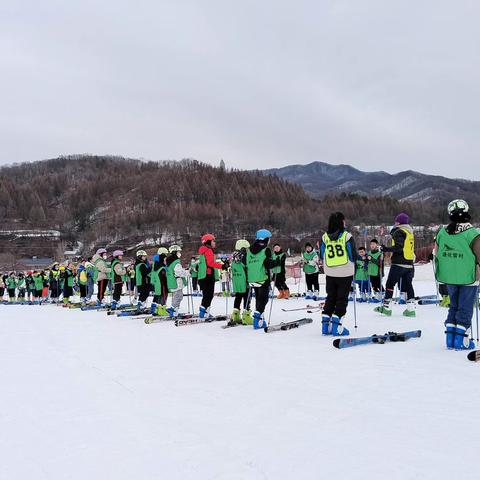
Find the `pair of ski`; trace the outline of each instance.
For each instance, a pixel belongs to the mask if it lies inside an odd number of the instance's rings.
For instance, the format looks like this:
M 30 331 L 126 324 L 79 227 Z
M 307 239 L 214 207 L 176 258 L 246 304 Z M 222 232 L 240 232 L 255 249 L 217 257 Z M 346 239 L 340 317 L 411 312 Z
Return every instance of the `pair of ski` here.
M 314 313 L 311 311 L 318 311 L 322 309 L 324 305 L 324 302 L 319 303 L 321 304 L 315 305 L 308 305 L 304 307 L 294 308 L 290 309 L 286 309 L 282 308 L 282 311 L 286 312 L 290 312 L 303 311 L 307 310 L 308 313 Z
M 274 325 L 269 325 L 264 328 L 264 333 L 268 333 L 280 331 L 284 331 L 300 327 L 300 326 L 309 324 L 313 322 L 313 318 L 302 318 L 297 320 L 286 322 L 282 322 L 278 324 Z
M 401 333 L 393 332 L 388 332 L 383 335 L 373 335 L 368 337 L 354 338 L 337 338 L 333 340 L 333 346 L 340 349 L 369 344 L 383 344 L 389 342 L 404 342 L 411 338 L 419 338 L 421 335 L 421 330 L 414 330 L 416 331 L 400 332 Z

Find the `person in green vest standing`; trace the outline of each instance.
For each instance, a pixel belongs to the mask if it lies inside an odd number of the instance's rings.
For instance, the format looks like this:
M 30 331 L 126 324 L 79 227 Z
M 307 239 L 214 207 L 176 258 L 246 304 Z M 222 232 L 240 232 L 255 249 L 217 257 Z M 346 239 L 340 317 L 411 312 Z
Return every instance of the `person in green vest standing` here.
M 180 306 L 183 299 L 183 288 L 187 285 L 188 271 L 184 269 L 181 264 L 181 254 L 182 250 L 179 245 L 171 245 L 169 248 L 169 255 L 166 259 L 167 275 L 167 283 L 169 292 L 172 293 L 172 306 L 166 309 L 171 318 L 176 318 L 178 315 Z
M 99 248 L 96 252 L 92 258 L 92 262 L 95 268 L 94 273 L 94 282 L 97 282 L 97 306 L 102 306 L 105 295 L 109 281 L 111 273 L 111 267 L 107 259 L 107 250 L 104 248 Z
M 168 295 L 168 286 L 167 275 L 166 258 L 169 253 L 168 249 L 165 247 L 159 247 L 157 254 L 153 258 L 153 262 L 152 269 L 150 273 L 150 278 L 154 296 L 151 306 L 151 311 L 152 315 L 158 315 L 165 316 L 169 314 L 166 308 L 166 304 Z
M 17 301 L 21 302 L 25 302 L 26 288 L 26 281 L 25 276 L 23 272 L 20 272 L 18 276 L 18 283 L 17 287 L 18 287 Z
M 63 301 L 64 305 L 69 302 L 71 296 L 73 296 L 73 290 L 74 284 L 75 272 L 73 264 L 70 261 L 68 265 L 64 271 L 64 280 Z
M 306 299 L 313 299 L 317 300 L 319 296 L 319 271 L 320 269 L 319 265 L 320 261 L 319 257 L 317 253 L 313 248 L 311 243 L 307 242 L 305 245 L 304 250 L 302 257 L 303 270 L 305 274 L 306 286 L 307 286 Z
M 277 299 L 289 299 L 290 295 L 289 289 L 286 283 L 286 253 L 283 251 L 281 246 L 278 243 L 273 246 L 272 258 L 274 261 L 280 258 L 280 265 L 271 269 L 271 273 L 275 282 L 275 286 L 279 292 Z
M 192 295 L 196 296 L 198 292 L 198 261 L 196 256 L 192 256 L 190 262 L 189 271 L 192 283 Z
M 112 255 L 113 259 L 111 264 L 112 274 L 112 285 L 113 291 L 111 309 L 117 309 L 118 304 L 120 300 L 124 284 L 126 280 L 126 271 L 125 267 L 123 263 L 123 256 L 124 254 L 122 250 L 115 250 Z
M 372 290 L 373 294 L 370 300 L 374 302 L 381 302 L 383 289 L 382 282 L 384 265 L 383 264 L 383 255 L 380 249 L 378 240 L 374 238 L 370 242 L 370 249 L 367 255 L 368 263 L 368 272 L 371 290 Z
M 88 288 L 88 274 L 85 265 L 85 260 L 82 260 L 78 266 L 77 273 L 77 282 L 80 292 L 80 301 L 82 305 L 86 305 L 86 300 Z
M 344 336 L 349 335 L 349 330 L 343 326 L 342 321 L 347 311 L 349 293 L 351 289 L 357 256 L 357 251 L 353 237 L 346 229 L 345 218 L 342 212 L 334 212 L 329 218 L 327 232 L 323 235 L 320 250 L 326 277 L 326 291 L 327 295 L 322 314 L 322 335 Z
M 239 239 L 235 245 L 235 250 L 232 255 L 231 271 L 232 275 L 233 291 L 235 295 L 234 300 L 234 306 L 231 319 L 231 324 L 238 324 L 253 325 L 253 320 L 250 310 L 250 302 L 251 298 L 250 291 L 250 287 L 247 280 L 247 270 L 246 263 L 247 251 L 251 244 L 246 239 Z M 243 300 L 243 314 L 239 311 Z
M 138 297 L 137 310 L 139 311 L 145 308 L 145 304 L 150 292 L 151 287 L 150 282 L 150 274 L 151 268 L 148 259 L 147 253 L 143 250 L 139 250 L 136 254 L 135 270 L 136 276 L 136 282 L 138 294 L 139 298 Z
M 58 262 L 55 262 L 52 266 L 50 273 L 50 297 L 53 303 L 57 303 L 60 295 L 59 283 L 59 279 L 60 275 Z
M 466 350 L 475 348 L 474 340 L 469 338 L 471 323 L 475 304 L 478 300 L 480 252 L 480 231 L 472 226 L 468 203 L 460 198 L 449 203 L 448 208 L 448 213 L 450 221 L 449 225 L 440 229 L 435 240 L 435 266 L 436 280 L 447 285 L 450 301 L 449 311 L 445 322 L 446 344 L 447 349 Z
M 358 285 L 360 294 L 360 298 L 358 300 L 360 303 L 367 302 L 367 297 L 369 290 L 368 260 L 366 255 L 366 251 L 364 247 L 358 247 L 358 254 L 356 262 L 355 276 L 354 277 L 356 285 Z
M 42 297 L 43 291 L 43 278 L 40 273 L 41 272 L 35 271 L 33 271 L 32 276 L 33 281 L 35 290 L 34 291 L 34 300 L 38 302 L 40 302 Z
M 271 278 L 270 273 L 271 269 L 279 266 L 281 261 L 278 257 L 275 261 L 273 258 L 272 252 L 269 246 L 269 242 L 272 235 L 270 231 L 266 229 L 261 229 L 256 232 L 256 240 L 247 251 L 247 277 L 250 286 L 254 288 L 255 294 L 255 311 L 253 317 L 253 329 L 263 329 L 267 324 L 264 318 L 264 311 L 269 299 L 270 285 Z
M 12 270 L 6 280 L 6 286 L 10 302 L 14 302 L 15 300 L 16 290 L 17 284 L 17 280 L 15 276 L 15 274 Z

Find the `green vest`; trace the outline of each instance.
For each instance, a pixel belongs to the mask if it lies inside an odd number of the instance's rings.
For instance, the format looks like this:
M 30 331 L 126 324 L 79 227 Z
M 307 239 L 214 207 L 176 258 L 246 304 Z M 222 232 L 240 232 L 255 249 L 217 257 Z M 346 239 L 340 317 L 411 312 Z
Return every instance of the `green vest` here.
M 232 278 L 233 288 L 234 293 L 240 293 L 244 294 L 247 290 L 247 281 L 246 268 L 243 262 L 233 262 L 231 265 Z
M 67 284 L 68 287 L 73 287 L 74 283 L 74 278 L 73 273 L 70 269 L 66 269 L 65 271 Z
M 198 264 L 195 262 L 191 262 L 189 269 L 191 277 L 192 278 L 197 278 L 198 276 Z
M 285 257 L 285 252 L 283 252 L 278 255 L 274 252 L 272 252 L 272 259 L 274 260 L 279 259 L 283 259 L 284 255 Z M 276 274 L 281 273 L 281 264 L 280 266 L 272 268 L 271 271 L 272 274 Z
M 380 266 L 370 261 L 368 264 L 368 274 L 369 276 L 378 277 L 380 274 Z M 382 253 L 382 252 L 378 251 L 372 252 L 374 251 L 371 251 L 367 254 L 374 259 L 377 260 L 381 257 Z
M 9 277 L 8 277 L 6 282 L 7 288 L 7 289 L 12 290 L 16 288 L 16 282 L 15 278 Z
M 198 280 L 202 280 L 206 277 L 207 273 L 207 269 L 206 260 L 205 256 L 202 254 L 199 255 L 198 274 Z M 220 273 L 219 269 L 215 268 L 213 268 L 214 276 L 215 281 L 218 281 L 220 278 Z
M 36 275 L 32 277 L 34 282 L 35 289 L 38 290 L 43 290 L 43 279 L 40 275 Z
M 266 248 L 255 254 L 251 253 L 251 251 L 247 249 L 247 269 L 248 281 L 251 283 L 263 283 L 270 278 L 269 277 L 264 265 L 264 262 L 266 258 Z
M 143 278 L 140 270 L 141 265 L 146 266 L 146 263 L 142 262 L 140 262 L 135 266 L 136 282 L 136 286 L 142 286 L 143 284 Z
M 307 274 L 310 274 L 318 272 L 317 271 L 316 267 L 308 264 L 307 262 L 311 261 L 316 255 L 316 253 L 313 249 L 310 253 L 306 252 L 307 251 L 303 252 L 303 258 L 305 262 L 303 266 L 303 272 Z
M 161 266 L 161 267 L 151 271 L 150 275 L 151 283 L 153 287 L 154 291 L 154 295 L 161 295 L 162 293 L 160 274 L 161 274 L 162 270 L 167 270 L 165 266 Z
M 23 279 L 19 279 L 18 284 L 18 288 L 21 289 L 25 289 L 26 287 L 26 281 L 24 277 Z
M 177 259 L 172 262 L 167 268 L 167 286 L 169 290 L 170 291 L 178 289 L 177 278 L 175 275 L 174 268 L 175 270 L 176 265 L 180 263 L 180 259 Z M 186 279 L 182 278 L 183 284 L 185 287 L 186 283 Z
M 367 269 L 364 269 L 364 262 L 361 260 L 357 260 L 356 263 L 356 268 L 355 275 L 354 279 L 360 281 L 367 281 L 369 277 Z
M 471 246 L 473 242 L 480 234 L 479 230 L 473 227 L 460 233 L 451 235 L 442 227 L 436 238 L 437 247 L 437 256 L 435 257 L 436 269 L 436 278 L 438 282 L 453 285 L 470 285 L 476 281 L 476 258 L 472 250 Z
M 322 239 L 325 245 L 325 262 L 328 267 L 333 267 L 342 266 L 347 264 L 349 260 L 346 245 L 346 240 L 347 232 L 344 231 L 341 235 L 337 240 L 331 240 L 327 233 L 323 235 Z
M 111 266 L 111 277 L 112 281 L 115 281 L 115 278 L 116 274 L 114 269 L 117 264 L 121 264 L 121 262 L 116 258 L 112 261 Z M 127 276 L 126 274 L 120 276 L 121 281 L 124 282 L 127 280 Z

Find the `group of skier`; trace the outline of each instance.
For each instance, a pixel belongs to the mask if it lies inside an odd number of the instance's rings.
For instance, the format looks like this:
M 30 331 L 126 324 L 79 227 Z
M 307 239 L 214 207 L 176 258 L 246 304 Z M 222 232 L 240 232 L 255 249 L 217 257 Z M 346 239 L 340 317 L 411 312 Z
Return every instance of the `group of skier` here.
M 153 300 L 149 309 L 152 314 L 178 317 L 186 285 L 191 296 L 200 287 L 202 298 L 198 316 L 207 321 L 212 317 L 210 310 L 215 291 L 215 282 L 221 279 L 224 293 L 228 295 L 233 291 L 234 301 L 231 322 L 252 325 L 257 329 L 266 327 L 265 310 L 272 293 L 272 283 L 278 289 L 278 299 L 288 299 L 291 294 L 286 282 L 286 255 L 279 243 L 270 246 L 272 234 L 268 229 L 259 229 L 252 244 L 245 239 L 239 239 L 230 258 L 217 259 L 215 235 L 203 234 L 197 256 L 192 257 L 187 270 L 181 265 L 182 247 L 176 244 L 160 248 L 150 261 L 145 250 L 137 250 L 134 265 L 126 266 L 123 260 L 123 251 L 117 249 L 109 256 L 105 248 L 98 249 L 92 257 L 76 266 L 70 262 L 65 265 L 54 263 L 50 270 L 4 275 L 0 276 L 0 299 L 6 291 L 10 300 L 40 299 L 47 294 L 54 303 L 63 295 L 63 301 L 67 303 L 77 287 L 83 305 L 90 301 L 97 285 L 97 306 L 103 306 L 107 290 L 112 296 L 110 308 L 117 309 L 125 284 L 131 297 L 135 289 L 138 296 L 137 310 L 147 309 L 147 298 L 153 294 Z M 344 215 L 340 211 L 330 214 L 327 229 L 316 249 L 309 243 L 305 244 L 301 261 L 307 287 L 306 298 L 319 299 L 319 275 L 323 268 L 326 281 L 326 296 L 322 313 L 322 335 L 349 336 L 349 330 L 343 325 L 351 295 L 358 301 L 382 302 L 374 310 L 382 315 L 391 316 L 395 287 L 406 302 L 405 317 L 415 317 L 415 294 L 413 286 L 415 251 L 414 231 L 406 213 L 400 213 L 395 218 L 395 224 L 390 233 L 392 240 L 392 246 L 380 245 L 377 239 L 371 239 L 368 251 L 364 246 L 356 247 L 354 237 L 347 229 Z M 461 199 L 449 203 L 448 212 L 451 223 L 437 234 L 433 255 L 436 279 L 443 296 L 442 302 L 450 307 L 445 329 L 447 348 L 468 349 L 475 347 L 470 337 L 473 309 L 478 296 L 480 249 L 480 232 L 470 224 L 469 204 Z M 391 252 L 391 264 L 384 288 L 384 256 Z M 251 312 L 251 298 L 255 296 L 255 311 Z M 169 308 L 166 303 L 170 293 L 172 299 Z

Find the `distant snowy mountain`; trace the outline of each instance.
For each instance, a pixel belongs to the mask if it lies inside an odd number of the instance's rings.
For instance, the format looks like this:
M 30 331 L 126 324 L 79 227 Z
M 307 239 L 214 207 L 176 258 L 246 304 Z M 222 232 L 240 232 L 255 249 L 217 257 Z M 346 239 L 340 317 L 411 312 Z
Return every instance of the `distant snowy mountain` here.
M 281 178 L 300 185 L 315 197 L 321 197 L 327 194 L 336 194 L 344 192 L 381 196 L 388 195 L 399 200 L 408 201 L 427 201 L 437 204 L 447 202 L 454 198 L 461 197 L 480 207 L 480 183 L 461 179 L 450 179 L 440 176 L 428 175 L 409 170 L 395 174 L 390 174 L 384 171 L 370 172 L 364 172 L 347 165 L 333 165 L 322 162 L 314 162 L 306 165 L 293 165 L 281 168 L 264 170 L 264 173 L 275 175 Z

